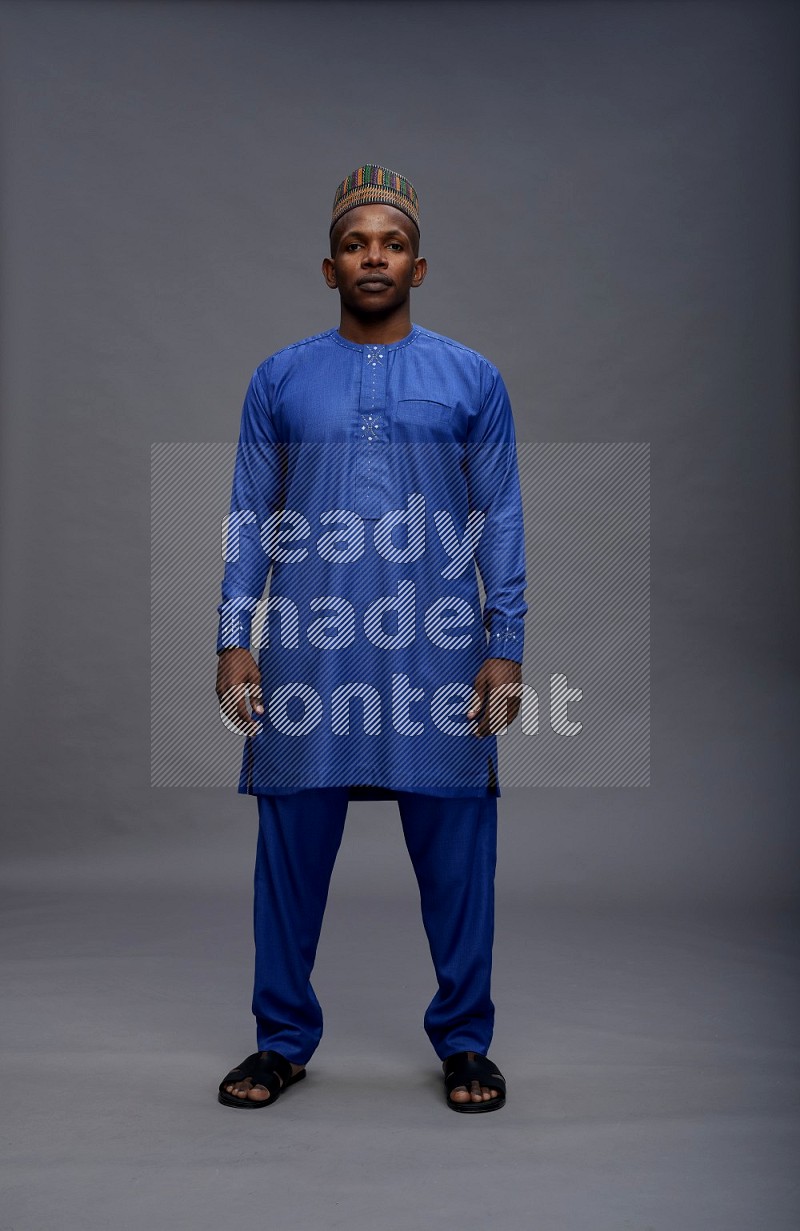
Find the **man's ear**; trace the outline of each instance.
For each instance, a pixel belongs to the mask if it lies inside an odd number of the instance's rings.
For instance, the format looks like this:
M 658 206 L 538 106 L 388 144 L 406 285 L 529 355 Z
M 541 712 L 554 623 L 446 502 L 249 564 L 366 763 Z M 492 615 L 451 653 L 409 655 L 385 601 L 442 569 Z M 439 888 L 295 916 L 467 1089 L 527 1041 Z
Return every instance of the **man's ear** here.
M 326 257 L 322 263 L 322 270 L 323 276 L 327 284 L 330 289 L 336 289 L 337 285 L 336 269 L 334 263 L 330 258 Z
M 412 280 L 412 286 L 415 287 L 419 286 L 425 278 L 427 271 L 427 262 L 425 258 L 418 258 L 415 263 L 415 268 Z

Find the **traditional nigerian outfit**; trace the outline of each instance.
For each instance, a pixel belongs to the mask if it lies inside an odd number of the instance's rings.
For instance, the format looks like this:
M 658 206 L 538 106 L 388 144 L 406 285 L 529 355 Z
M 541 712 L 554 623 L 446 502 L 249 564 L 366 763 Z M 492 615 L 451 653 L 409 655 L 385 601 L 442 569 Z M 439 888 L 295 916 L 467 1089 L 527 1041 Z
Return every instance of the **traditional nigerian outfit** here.
M 413 791 L 442 797 L 499 795 L 496 735 L 477 737 L 467 716 L 477 672 L 486 657 L 523 660 L 525 565 L 522 508 L 512 410 L 499 370 L 478 352 L 416 324 L 404 339 L 386 344 L 358 344 L 331 329 L 281 349 L 256 367 L 246 392 L 225 539 L 225 562 L 217 648 L 252 645 L 261 670 L 265 714 L 245 745 L 238 791 L 257 795 L 346 786 L 358 798 L 383 798 Z M 481 611 L 476 564 L 485 588 L 485 605 Z M 261 599 L 271 569 L 268 598 Z

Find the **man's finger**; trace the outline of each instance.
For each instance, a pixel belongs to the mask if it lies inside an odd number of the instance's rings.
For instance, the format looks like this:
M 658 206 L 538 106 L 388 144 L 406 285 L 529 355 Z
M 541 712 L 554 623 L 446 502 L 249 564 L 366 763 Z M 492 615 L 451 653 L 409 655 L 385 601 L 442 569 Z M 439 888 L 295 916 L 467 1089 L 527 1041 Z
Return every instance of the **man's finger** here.
M 488 704 L 484 707 L 474 731 L 477 736 L 484 737 L 490 734 L 497 734 L 504 732 L 516 716 L 520 706 L 522 683 L 509 681 L 488 689 Z
M 483 708 L 486 698 L 486 692 L 487 682 L 485 668 L 483 665 L 479 670 L 475 677 L 472 688 L 472 694 L 467 712 L 467 717 L 472 718 L 476 717 Z
M 466 713 L 467 718 L 472 719 L 476 719 L 480 714 L 484 704 L 485 699 L 484 694 L 485 690 L 482 684 L 480 673 L 475 680 L 472 690 L 472 694 L 468 706 Z M 473 725 L 470 730 L 475 729 Z
M 254 688 L 260 688 L 260 684 L 252 682 L 249 678 L 242 684 L 242 693 L 237 705 L 237 714 L 247 734 L 253 734 L 258 728 L 259 724 L 253 721 L 252 714 L 256 707 L 253 695 Z
M 239 735 L 253 735 L 259 728 L 259 724 L 252 721 L 248 708 L 247 693 L 247 686 L 245 682 L 240 682 L 233 685 L 225 691 L 220 699 L 220 716 L 226 728 Z
M 246 690 L 243 690 L 242 694 L 237 703 L 236 710 L 236 716 L 240 723 L 243 729 L 245 729 L 252 724 L 251 711 Z
M 505 731 L 516 715 L 520 707 L 520 701 L 522 686 L 520 682 L 508 681 L 490 690 L 489 716 L 488 721 L 491 732 L 498 734 Z
M 250 703 L 253 711 L 259 714 L 264 714 L 263 695 L 260 680 L 260 674 L 252 679 L 249 684 Z
M 238 707 L 244 692 L 244 683 L 237 682 L 226 689 L 220 698 L 220 714 L 226 726 L 235 732 L 241 734 L 241 718 Z

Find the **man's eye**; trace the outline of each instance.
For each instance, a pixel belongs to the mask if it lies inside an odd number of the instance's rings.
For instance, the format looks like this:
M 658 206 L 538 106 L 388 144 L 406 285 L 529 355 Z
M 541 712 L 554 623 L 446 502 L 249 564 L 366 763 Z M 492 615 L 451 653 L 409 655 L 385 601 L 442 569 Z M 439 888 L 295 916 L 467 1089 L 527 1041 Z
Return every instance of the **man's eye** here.
M 353 250 L 361 246 L 361 245 L 356 242 L 353 242 L 347 245 L 347 251 Z
M 398 242 L 394 242 L 389 244 L 389 246 L 396 249 L 401 250 L 402 250 L 402 246 L 403 245 Z

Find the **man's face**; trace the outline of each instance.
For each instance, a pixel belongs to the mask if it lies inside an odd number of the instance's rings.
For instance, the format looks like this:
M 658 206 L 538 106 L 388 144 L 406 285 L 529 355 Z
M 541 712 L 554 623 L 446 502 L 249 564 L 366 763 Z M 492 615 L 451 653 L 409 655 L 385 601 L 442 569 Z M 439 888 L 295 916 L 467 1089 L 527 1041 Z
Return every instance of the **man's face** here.
M 337 223 L 332 233 L 333 255 L 323 261 L 323 274 L 329 287 L 338 289 L 343 303 L 356 315 L 380 315 L 395 309 L 406 301 L 411 288 L 419 285 L 426 274 L 426 261 L 415 255 L 418 244 L 418 234 L 413 223 L 402 211 L 388 205 L 366 205 L 349 210 Z

